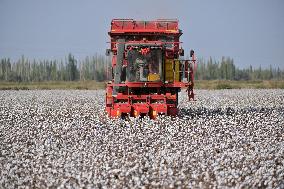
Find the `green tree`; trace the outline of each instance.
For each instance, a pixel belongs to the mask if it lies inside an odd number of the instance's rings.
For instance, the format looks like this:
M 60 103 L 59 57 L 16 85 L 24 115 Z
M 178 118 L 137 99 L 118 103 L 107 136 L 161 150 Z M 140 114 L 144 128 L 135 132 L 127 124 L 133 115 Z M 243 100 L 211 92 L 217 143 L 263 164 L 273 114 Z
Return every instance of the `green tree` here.
M 74 57 L 71 53 L 69 53 L 68 58 L 67 70 L 68 72 L 68 79 L 71 81 L 73 81 L 77 79 L 78 72 L 76 64 L 76 61 Z

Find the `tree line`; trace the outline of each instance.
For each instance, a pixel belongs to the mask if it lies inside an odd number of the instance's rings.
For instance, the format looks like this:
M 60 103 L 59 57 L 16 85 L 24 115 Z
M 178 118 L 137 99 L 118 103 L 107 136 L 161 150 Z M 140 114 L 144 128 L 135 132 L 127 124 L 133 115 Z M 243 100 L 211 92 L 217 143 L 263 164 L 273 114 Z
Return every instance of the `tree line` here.
M 270 64 L 269 68 L 264 68 L 264 70 L 261 66 L 257 68 L 253 68 L 251 65 L 247 68 L 239 69 L 241 68 L 236 67 L 236 66 L 233 59 L 229 57 L 222 57 L 221 60 L 222 61 L 214 60 L 210 57 L 209 60 L 199 59 L 198 62 L 197 60 L 198 64 L 195 74 L 195 79 L 200 80 L 284 80 L 284 70 L 282 70 L 278 67 L 274 69 Z
M 96 54 L 95 56 L 87 57 L 83 60 L 77 61 L 71 53 L 63 60 L 29 60 L 23 56 L 17 61 L 13 62 L 8 58 L 4 58 L 0 60 L 0 81 L 27 82 L 54 81 L 65 81 L 88 80 L 104 81 L 111 79 L 111 62 L 109 58 L 105 56 Z M 227 57 L 223 57 L 220 61 L 209 58 L 209 60 L 200 59 L 199 58 L 195 75 L 195 79 L 200 80 L 270 80 L 275 79 L 280 80 L 284 80 L 284 71 L 279 68 L 273 68 L 272 66 L 264 69 L 260 67 L 254 69 L 251 65 L 247 68 L 241 69 L 235 66 L 233 58 Z
M 83 60 L 80 61 L 76 60 L 72 54 L 70 54 L 63 60 L 30 60 L 22 56 L 17 62 L 13 62 L 8 58 L 4 58 L 0 60 L 0 80 L 4 81 L 23 82 L 29 82 L 52 81 L 66 81 L 89 80 L 104 81 L 110 77 L 108 71 L 109 71 L 110 63 L 109 59 L 107 57 L 100 55 L 96 55 L 91 57 L 87 57 Z

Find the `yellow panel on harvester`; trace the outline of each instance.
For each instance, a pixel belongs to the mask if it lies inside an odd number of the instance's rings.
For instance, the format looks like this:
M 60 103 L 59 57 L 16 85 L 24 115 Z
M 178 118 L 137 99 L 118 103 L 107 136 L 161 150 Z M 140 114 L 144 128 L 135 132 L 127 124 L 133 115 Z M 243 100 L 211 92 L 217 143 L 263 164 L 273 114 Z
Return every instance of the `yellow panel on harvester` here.
M 175 81 L 179 81 L 180 80 L 180 76 L 179 72 L 180 70 L 179 65 L 179 61 L 175 61 Z
M 169 82 L 173 82 L 175 79 L 175 81 L 179 81 L 180 77 L 179 71 L 180 71 L 179 65 L 179 61 L 175 61 L 174 63 L 174 60 L 172 59 L 166 59 L 165 64 L 165 80 Z M 174 74 L 175 72 L 175 76 Z M 174 65 L 175 64 L 175 67 Z
M 173 71 L 173 59 L 166 59 L 165 64 L 165 81 L 172 82 L 173 82 L 174 78 Z
M 155 74 L 152 73 L 149 73 L 148 76 L 148 81 L 159 81 L 160 79 L 160 74 L 153 73 Z

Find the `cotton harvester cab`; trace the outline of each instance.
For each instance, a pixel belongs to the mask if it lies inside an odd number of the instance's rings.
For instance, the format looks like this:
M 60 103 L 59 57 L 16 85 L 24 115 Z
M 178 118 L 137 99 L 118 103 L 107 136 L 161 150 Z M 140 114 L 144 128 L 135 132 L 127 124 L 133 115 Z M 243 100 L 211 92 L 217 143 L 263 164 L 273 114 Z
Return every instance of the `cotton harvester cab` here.
M 193 68 L 195 63 L 194 52 L 192 49 L 190 53 L 191 60 L 180 59 L 184 56 L 184 50 L 181 48 L 179 39 L 182 33 L 178 25 L 178 21 L 174 19 L 161 19 L 153 21 L 136 21 L 132 19 L 113 19 L 111 23 L 111 29 L 109 33 L 111 39 L 110 46 L 112 48 L 106 50 L 106 55 L 112 55 L 112 80 L 107 84 L 106 93 L 106 111 L 110 117 L 117 117 L 129 115 L 134 117 L 148 115 L 154 120 L 158 114 L 170 115 L 174 116 L 178 114 L 178 92 L 183 88 L 188 88 L 189 92 L 189 98 L 194 98 L 193 87 Z

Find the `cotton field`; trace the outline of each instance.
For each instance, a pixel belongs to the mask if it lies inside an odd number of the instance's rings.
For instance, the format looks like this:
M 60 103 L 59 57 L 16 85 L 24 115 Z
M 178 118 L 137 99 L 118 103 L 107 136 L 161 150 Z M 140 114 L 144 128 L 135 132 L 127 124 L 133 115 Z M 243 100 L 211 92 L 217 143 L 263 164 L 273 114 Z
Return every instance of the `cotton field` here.
M 186 92 L 182 91 L 179 97 L 180 115 L 176 117 L 159 116 L 155 121 L 148 118 L 112 119 L 108 118 L 104 112 L 104 99 L 105 92 L 101 90 L 94 91 L 70 90 L 0 91 L 0 188 L 128 188 L 284 188 L 284 90 L 263 90 L 244 89 L 240 90 L 196 90 L 196 102 L 188 102 Z

